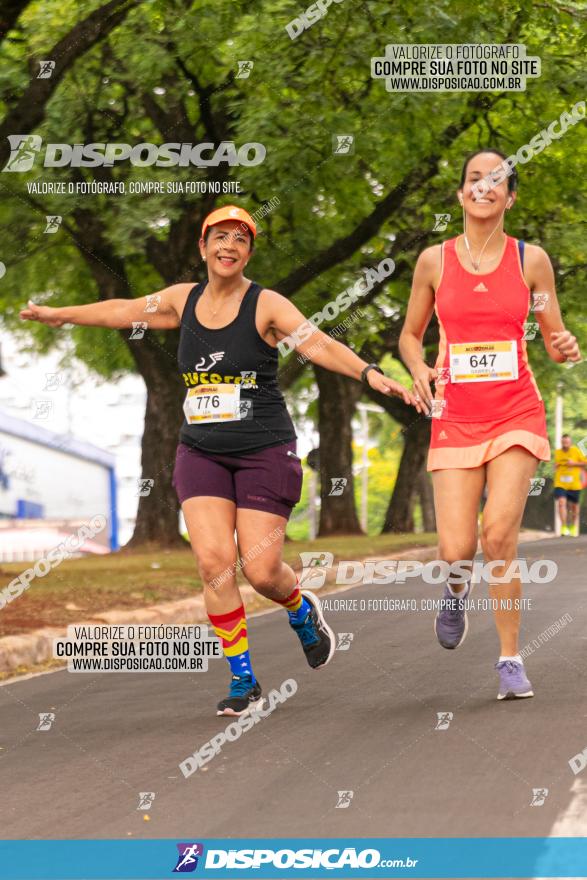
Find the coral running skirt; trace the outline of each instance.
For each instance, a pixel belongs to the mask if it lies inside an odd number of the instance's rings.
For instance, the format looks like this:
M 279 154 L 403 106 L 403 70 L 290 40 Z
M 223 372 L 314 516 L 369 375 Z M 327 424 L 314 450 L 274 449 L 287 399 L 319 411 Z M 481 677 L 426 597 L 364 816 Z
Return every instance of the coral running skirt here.
M 550 447 L 547 432 L 544 406 L 542 402 L 540 406 L 524 413 L 492 421 L 474 422 L 451 422 L 437 418 L 432 419 L 430 445 L 426 470 L 431 471 L 454 468 L 473 468 L 478 467 L 498 456 L 513 446 L 520 446 L 526 449 L 539 460 L 550 461 Z

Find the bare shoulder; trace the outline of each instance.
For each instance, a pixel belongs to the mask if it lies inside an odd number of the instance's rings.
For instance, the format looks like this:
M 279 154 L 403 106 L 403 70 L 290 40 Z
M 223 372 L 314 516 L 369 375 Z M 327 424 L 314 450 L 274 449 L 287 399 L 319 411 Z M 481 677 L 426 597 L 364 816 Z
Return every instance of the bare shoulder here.
M 550 265 L 550 259 L 546 251 L 541 246 L 525 243 L 524 250 L 524 259 L 528 266 L 533 266 L 537 268 L 542 268 Z
M 441 253 L 442 244 L 435 244 L 424 249 L 420 254 L 418 258 L 418 264 L 423 268 L 435 268 L 439 265 Z
M 259 297 L 258 303 L 263 312 L 275 314 L 275 313 L 292 307 L 291 301 L 278 292 L 268 288 L 262 288 Z
M 186 282 L 172 285 L 160 292 L 164 301 L 164 306 L 171 307 L 177 313 L 180 318 L 183 312 L 188 295 L 197 282 Z
M 175 284 L 168 287 L 163 291 L 171 301 L 180 300 L 184 297 L 186 297 L 196 284 L 197 282 L 188 282 Z
M 532 290 L 539 288 L 546 288 L 550 289 L 555 283 L 554 276 L 554 271 L 549 257 L 546 251 L 541 247 L 537 245 L 526 245 L 524 253 L 524 266 L 523 271 L 524 277 L 527 283 Z
M 415 282 L 419 285 L 427 285 L 435 290 L 440 279 L 442 244 L 436 244 L 424 249 L 420 254 L 417 261 L 415 269 Z
M 264 303 L 273 304 L 279 303 L 281 301 L 288 301 L 286 297 L 274 290 L 267 288 L 262 288 L 259 295 L 259 299 L 264 301 Z

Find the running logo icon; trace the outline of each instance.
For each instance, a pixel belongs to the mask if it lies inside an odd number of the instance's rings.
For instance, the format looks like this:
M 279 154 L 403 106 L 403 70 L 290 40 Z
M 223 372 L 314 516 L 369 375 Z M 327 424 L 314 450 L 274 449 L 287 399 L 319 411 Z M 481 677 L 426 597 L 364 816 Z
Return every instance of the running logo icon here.
M 536 496 L 541 494 L 546 482 L 545 478 L 538 477 L 536 478 L 530 478 L 530 486 L 528 494 L 530 496 Z
M 349 155 L 354 154 L 354 135 L 333 135 L 332 141 L 333 153 L 337 155 Z
M 441 418 L 446 407 L 447 401 L 442 399 L 432 399 L 431 404 L 429 418 Z
M 36 156 L 40 149 L 42 144 L 42 140 L 40 136 L 34 135 L 7 135 L 11 150 L 11 154 L 6 164 L 2 170 L 4 172 L 24 172 L 29 171 L 33 167 Z
M 59 229 L 61 225 L 62 219 L 62 215 L 46 215 L 46 226 L 44 230 L 44 234 L 55 234 Z
M 53 723 L 56 717 L 54 713 L 49 712 L 47 713 L 39 713 L 39 723 L 36 729 L 38 731 L 46 731 L 50 730 Z
M 252 400 L 240 400 L 239 405 L 238 416 L 239 420 L 252 419 Z
M 155 798 L 155 792 L 139 792 L 139 803 L 136 810 L 146 811 L 150 810 L 151 807 Z
M 241 383 L 242 387 L 257 387 L 256 378 L 256 371 L 241 371 L 242 382 Z
M 304 588 L 318 589 L 324 585 L 326 577 L 326 570 L 333 565 L 334 557 L 332 553 L 328 552 L 315 553 L 309 552 L 302 552 L 300 556 L 303 568 L 300 577 L 300 582 Z
M 145 497 L 149 496 L 151 491 L 154 486 L 154 479 L 150 478 L 140 478 L 138 481 L 138 486 L 137 497 Z
M 533 792 L 532 799 L 529 806 L 542 806 L 545 802 L 545 800 L 549 793 L 549 789 L 545 788 L 535 788 L 531 791 Z
M 446 231 L 451 219 L 451 214 L 435 214 L 435 222 L 432 231 L 434 232 L 438 231 L 442 232 Z
M 544 311 L 549 299 L 549 292 L 532 292 L 532 311 L 535 312 Z
M 33 415 L 33 419 L 47 419 L 51 414 L 53 410 L 53 401 L 49 400 L 34 400 L 35 407 L 35 411 Z
M 144 312 L 152 313 L 156 312 L 161 302 L 161 294 L 151 294 L 146 296 L 146 303 L 145 307 Z
M 437 722 L 435 730 L 444 730 L 448 729 L 452 720 L 454 716 L 452 712 L 437 712 Z
M 338 791 L 338 800 L 335 808 L 347 808 L 350 806 L 352 799 L 354 795 L 354 791 L 351 790 L 347 791 Z
M 347 478 L 340 477 L 331 478 L 332 486 L 328 496 L 341 496 L 344 492 L 348 481 Z
M 354 633 L 337 633 L 337 640 L 336 651 L 346 651 L 350 650 L 351 644 L 354 638 Z
M 238 71 L 235 78 L 249 78 L 249 77 L 254 65 L 254 61 L 237 61 L 238 67 Z
M 54 391 L 58 389 L 60 385 L 65 383 L 65 377 L 61 373 L 58 372 L 54 373 L 45 373 L 45 379 L 46 377 L 45 385 L 42 391 Z
M 178 843 L 176 845 L 179 853 L 177 863 L 172 872 L 183 873 L 194 872 L 197 867 L 199 858 L 203 857 L 204 849 L 203 844 L 199 843 Z
M 450 367 L 441 367 L 437 369 L 437 377 L 435 381 L 435 385 L 445 385 L 449 383 L 450 379 Z
M 148 322 L 136 322 L 132 321 L 132 330 L 128 340 L 139 340 L 143 338 L 146 330 L 148 329 Z
M 53 72 L 55 68 L 56 62 L 52 60 L 43 60 L 38 62 L 40 67 L 37 77 L 39 79 L 46 79 L 51 78 Z

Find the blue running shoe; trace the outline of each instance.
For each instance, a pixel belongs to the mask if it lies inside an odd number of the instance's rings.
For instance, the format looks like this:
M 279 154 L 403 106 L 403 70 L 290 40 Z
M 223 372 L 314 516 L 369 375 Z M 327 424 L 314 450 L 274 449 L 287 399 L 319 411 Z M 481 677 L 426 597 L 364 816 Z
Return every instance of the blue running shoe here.
M 217 715 L 234 716 L 241 716 L 260 706 L 263 701 L 261 685 L 256 681 L 254 682 L 252 676 L 248 675 L 233 675 L 231 681 L 230 689 L 228 698 L 218 703 L 217 708 Z
M 300 640 L 308 663 L 312 668 L 319 668 L 328 664 L 332 658 L 336 645 L 334 633 L 326 623 L 323 614 L 320 601 L 312 592 L 303 589 L 302 596 L 310 604 L 310 609 L 303 621 L 299 623 L 291 622 L 290 624 Z
M 465 639 L 468 629 L 468 617 L 466 611 L 462 605 L 463 600 L 469 597 L 471 592 L 471 583 L 466 588 L 458 597 L 454 597 L 446 584 L 443 595 L 443 607 L 437 613 L 434 624 L 435 631 L 438 641 L 443 648 L 450 649 L 455 649 L 461 645 Z
M 496 663 L 495 667 L 498 671 L 500 676 L 500 686 L 497 698 L 498 700 L 509 699 L 526 698 L 534 696 L 531 683 L 527 677 L 525 671 L 523 664 L 516 661 L 506 660 Z

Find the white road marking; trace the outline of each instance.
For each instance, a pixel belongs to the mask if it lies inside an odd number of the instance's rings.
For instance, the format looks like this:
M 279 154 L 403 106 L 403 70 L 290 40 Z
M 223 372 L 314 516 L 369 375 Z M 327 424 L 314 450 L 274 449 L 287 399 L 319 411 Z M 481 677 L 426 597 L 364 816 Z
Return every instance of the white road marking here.
M 587 780 L 582 778 L 576 778 L 571 787 L 571 800 L 567 808 L 560 813 L 553 825 L 548 836 L 552 838 L 569 837 L 587 837 Z M 544 854 L 538 861 L 535 880 L 549 875 L 547 866 L 549 862 L 548 843 Z
M 552 828 L 549 835 L 551 837 L 587 837 L 587 780 L 580 778 L 576 778 L 571 788 L 572 799 L 566 810 L 559 815 Z

